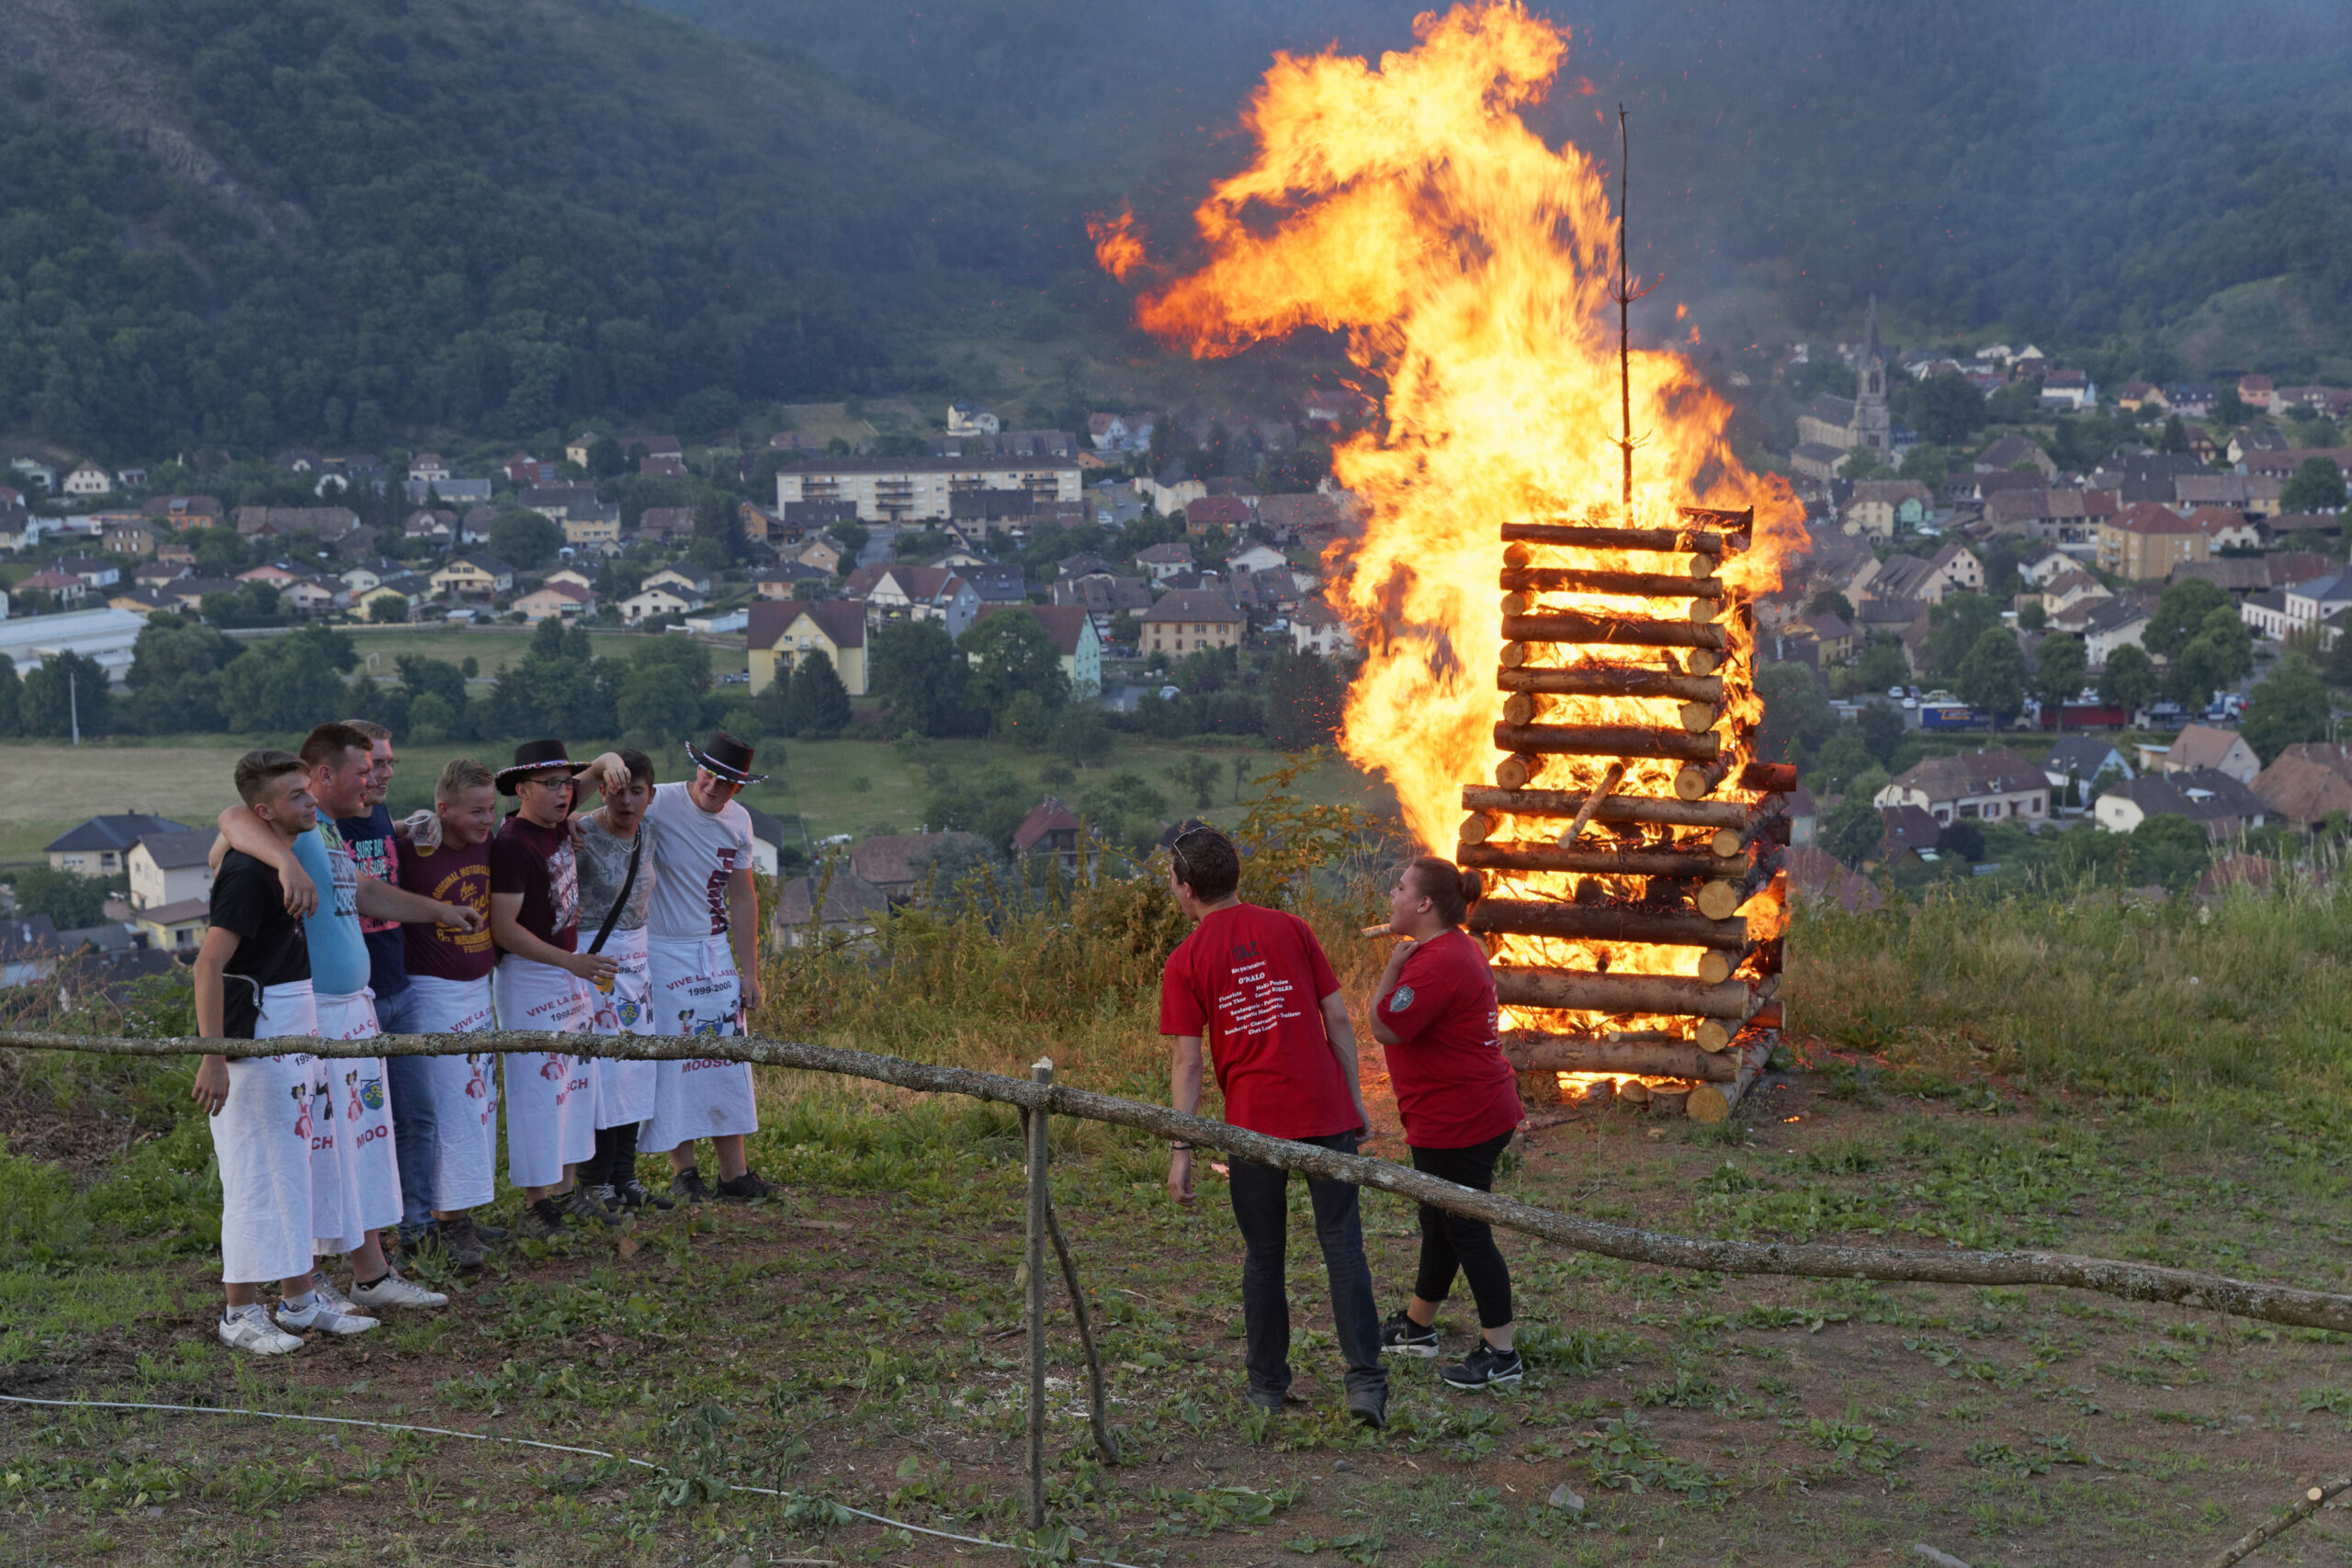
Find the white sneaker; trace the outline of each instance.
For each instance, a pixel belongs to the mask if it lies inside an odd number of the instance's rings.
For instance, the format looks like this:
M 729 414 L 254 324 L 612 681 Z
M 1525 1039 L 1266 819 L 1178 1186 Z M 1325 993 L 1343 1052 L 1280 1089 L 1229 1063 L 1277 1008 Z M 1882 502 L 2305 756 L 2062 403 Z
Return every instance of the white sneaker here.
M 371 1284 L 355 1285 L 356 1305 L 373 1310 L 388 1307 L 437 1308 L 447 1305 L 447 1295 L 416 1285 L 394 1270 Z
M 311 1303 L 306 1308 L 297 1310 L 281 1302 L 276 1312 L 277 1322 L 284 1328 L 296 1331 L 318 1330 L 339 1336 L 350 1336 L 366 1332 L 379 1326 L 379 1320 L 334 1307 L 314 1288 Z
M 357 1308 L 350 1298 L 340 1292 L 325 1269 L 321 1269 L 314 1271 L 311 1280 L 312 1291 L 316 1298 L 345 1315 L 360 1315 Z
M 299 1349 L 304 1342 L 272 1324 L 266 1309 L 258 1303 L 228 1309 L 216 1325 L 219 1337 L 225 1346 L 262 1355 L 281 1355 Z

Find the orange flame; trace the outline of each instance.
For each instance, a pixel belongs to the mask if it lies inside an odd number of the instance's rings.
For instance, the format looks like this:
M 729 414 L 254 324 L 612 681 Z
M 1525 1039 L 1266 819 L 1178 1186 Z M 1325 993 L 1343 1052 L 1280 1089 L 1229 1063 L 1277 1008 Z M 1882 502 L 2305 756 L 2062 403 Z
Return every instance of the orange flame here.
M 1123 282 L 1146 258 L 1142 237 L 1136 232 L 1132 211 L 1124 210 L 1114 219 L 1097 215 L 1089 219 L 1087 228 L 1099 265 Z
M 1576 147 L 1548 148 L 1520 117 L 1544 96 L 1567 54 L 1567 33 L 1507 0 L 1484 0 L 1417 21 L 1418 48 L 1380 59 L 1279 54 L 1243 115 L 1258 150 L 1252 165 L 1218 184 L 1195 214 L 1207 261 L 1139 301 L 1141 324 L 1199 355 L 1221 355 L 1306 326 L 1344 333 L 1353 362 L 1385 383 L 1385 426 L 1351 437 L 1334 452 L 1334 473 L 1356 497 L 1365 534 L 1331 550 L 1334 605 L 1355 624 L 1369 654 L 1348 695 L 1341 749 L 1391 780 L 1412 833 L 1442 852 L 1454 842 L 1462 785 L 1489 779 L 1503 753 L 1493 741 L 1501 625 L 1498 525 L 1515 520 L 1674 527 L 1677 505 L 1757 509 L 1754 544 L 1720 565 L 1733 611 L 1779 586 L 1779 559 L 1805 545 L 1801 507 L 1783 481 L 1746 472 L 1724 436 L 1730 410 L 1675 352 L 1634 352 L 1628 376 L 1637 450 L 1632 518 L 1622 516 L 1618 345 L 1611 286 L 1617 234 L 1599 169 Z M 1622 972 L 1695 973 L 1697 949 L 1498 938 L 1498 958 Z M 1747 682 L 1752 629 L 1730 614 L 1723 749 L 1742 761 L 1760 707 Z M 1660 699 L 1547 698 L 1546 722 L 1679 727 L 1679 705 Z M 1690 604 L 1577 592 L 1539 594 L 1541 610 L 1684 619 Z M 1679 555 L 1546 547 L 1547 565 L 1648 573 L 1691 571 Z M 1607 759 L 1550 756 L 1533 784 L 1574 788 L 1595 784 Z M 1627 647 L 1549 645 L 1537 657 L 1561 665 L 1630 662 L 1646 656 Z M 1675 762 L 1631 762 L 1621 792 L 1672 796 Z M 1507 874 L 1520 896 L 1564 897 L 1571 880 L 1559 874 Z M 1133 268 L 1125 226 L 1095 233 L 1106 266 Z

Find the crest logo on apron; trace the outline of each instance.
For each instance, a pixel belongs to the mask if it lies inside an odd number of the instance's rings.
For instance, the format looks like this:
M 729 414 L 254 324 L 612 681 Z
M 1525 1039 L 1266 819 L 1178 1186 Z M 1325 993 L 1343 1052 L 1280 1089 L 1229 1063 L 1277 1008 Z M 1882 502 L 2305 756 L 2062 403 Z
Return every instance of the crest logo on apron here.
M 385 1108 L 386 1099 L 380 1079 L 372 1077 L 362 1080 L 359 1089 L 360 1102 L 369 1111 L 379 1111 Z

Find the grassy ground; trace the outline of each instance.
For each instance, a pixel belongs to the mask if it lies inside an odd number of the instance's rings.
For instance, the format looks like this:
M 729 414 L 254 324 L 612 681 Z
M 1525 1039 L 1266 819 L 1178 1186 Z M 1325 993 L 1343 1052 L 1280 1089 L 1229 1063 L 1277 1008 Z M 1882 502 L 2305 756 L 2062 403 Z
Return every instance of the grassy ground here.
M 34 863 L 44 844 L 93 814 L 144 810 L 197 826 L 210 821 L 232 798 L 228 777 L 235 756 L 254 743 L 247 737 L 195 736 L 106 741 L 81 747 L 11 741 L 0 750 L 0 864 Z M 746 792 L 746 804 L 779 815 L 802 814 L 812 837 L 915 829 L 923 825 L 924 767 L 897 747 L 875 740 L 845 740 L 783 743 L 785 761 L 768 783 Z M 1242 758 L 1253 780 L 1281 767 L 1283 759 L 1264 748 L 1123 736 L 1104 765 L 1080 773 L 1080 787 L 1114 769 L 1138 769 L 1170 798 L 1171 810 L 1191 811 L 1195 800 L 1167 780 L 1167 767 L 1193 754 L 1205 754 L 1221 769 L 1215 807 L 1201 814 L 1220 822 L 1235 817 L 1232 759 Z M 441 766 L 458 754 L 507 759 L 512 743 L 404 745 L 392 805 L 404 810 L 424 803 Z M 1328 760 L 1301 778 L 1299 788 L 1311 799 L 1378 808 L 1391 802 L 1384 787 L 1337 760 Z M 932 756 L 954 769 L 973 769 L 999 761 L 1034 784 L 1052 759 L 998 741 L 937 741 Z M 687 760 L 679 751 L 655 761 L 662 778 L 683 777 Z M 608 742 L 571 739 L 575 756 L 591 755 Z
M 442 1314 L 261 1364 L 212 1344 L 204 1131 L 179 1103 L 187 1075 L 2 1058 L 0 1391 L 353 1415 L 614 1450 L 667 1467 L 662 1475 L 541 1450 L 212 1418 L 0 1409 L 0 1537 L 12 1562 L 266 1562 L 300 1538 L 305 1561 L 498 1563 L 988 1561 L 989 1554 L 832 1516 L 822 1498 L 963 1534 L 1019 1534 L 1019 1137 L 1001 1112 L 829 1080 L 770 1076 L 754 1163 L 788 1184 L 782 1201 L 505 1257 Z M 1241 1402 L 1236 1237 L 1215 1176 L 1192 1211 L 1168 1204 L 1159 1147 L 1096 1124 L 1057 1126 L 1057 1192 L 1099 1324 L 1129 1463 L 1106 1469 L 1088 1453 L 1074 1335 L 1056 1321 L 1048 1549 L 1135 1563 L 1852 1563 L 1902 1561 L 1922 1540 L 1977 1565 L 2199 1561 L 2342 1463 L 2352 1422 L 2352 1340 L 2083 1293 L 1679 1276 L 1509 1238 L 1532 1373 L 1516 1395 L 1453 1397 L 1423 1362 L 1399 1368 L 1385 1436 L 1350 1430 L 1311 1245 L 1293 1248 L 1301 1405 L 1267 1423 Z M 1505 1190 L 1596 1216 L 1720 1235 L 2050 1246 L 2352 1289 L 2344 1119 L 2352 1093 L 2340 1009 L 2342 898 L 2303 890 L 2194 911 L 2055 896 L 1798 923 L 1790 944 L 1796 1064 L 1718 1129 L 1609 1110 L 1541 1115 L 1522 1138 Z M 1040 916 L 895 927 L 874 961 L 779 959 L 763 1030 L 1002 1070 L 1050 1054 L 1066 1082 L 1155 1098 L 1165 1085 L 1148 983 L 1180 923 L 1152 887 L 1127 885 Z M 1410 1280 L 1412 1214 L 1374 1194 L 1366 1226 L 1385 1307 Z M 2332 1511 L 2267 1551 L 2267 1562 L 2344 1562 L 2352 1529 Z M 1310 909 L 1359 1000 L 1375 954 L 1344 937 L 1361 905 Z M 1374 1075 L 1375 1153 L 1403 1156 L 1392 1101 Z M 1463 1299 L 1440 1318 L 1450 1350 L 1466 1349 L 1474 1322 Z M 724 1491 L 729 1481 L 789 1490 L 793 1502 Z

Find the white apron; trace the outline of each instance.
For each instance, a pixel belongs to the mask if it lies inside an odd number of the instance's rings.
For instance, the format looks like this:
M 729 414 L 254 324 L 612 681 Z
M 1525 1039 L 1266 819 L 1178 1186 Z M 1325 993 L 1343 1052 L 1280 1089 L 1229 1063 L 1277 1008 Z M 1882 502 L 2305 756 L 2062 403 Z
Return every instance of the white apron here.
M 437 1144 L 433 1191 L 439 1213 L 452 1213 L 487 1205 L 495 1195 L 496 1121 L 498 1091 L 495 1056 L 487 1052 L 430 1056 Z M 468 1033 L 490 1028 L 492 1015 L 490 977 L 463 981 L 413 974 L 409 979 L 415 1000 L 408 1026 L 415 1033 Z
M 603 1035 L 650 1035 L 655 1032 L 647 962 L 647 933 L 644 927 L 611 932 L 602 952 L 620 963 L 610 993 L 596 993 L 594 1032 Z M 601 1129 L 639 1122 L 652 1116 L 657 1064 L 650 1061 L 597 1059 L 590 1064 L 595 1106 L 595 1127 Z
M 321 1256 L 351 1251 L 364 1244 L 369 1232 L 400 1224 L 403 1202 L 392 1138 L 392 1117 L 383 1058 L 322 1059 L 329 1092 L 314 1112 L 314 1121 L 334 1122 L 335 1179 L 332 1187 L 336 1207 L 329 1208 L 321 1195 L 326 1189 L 325 1178 L 314 1157 L 314 1243 Z M 318 1034 L 323 1039 L 352 1040 L 370 1038 L 379 1033 L 371 989 L 346 996 L 317 995 Z
M 639 1151 L 648 1154 L 662 1154 L 694 1139 L 755 1133 L 759 1124 L 750 1064 L 714 1058 L 656 1063 L 654 1109 L 639 1138 Z M 649 944 L 648 964 L 657 1034 L 729 1037 L 737 1033 L 741 995 L 731 946 L 725 936 L 681 942 L 652 941 Z
M 563 1165 L 589 1159 L 594 1152 L 594 1101 L 585 1056 L 562 1053 L 507 1052 L 504 1068 L 508 1179 L 518 1187 L 553 1187 L 563 1181 Z M 586 1033 L 593 1021 L 594 991 L 588 984 L 563 969 L 506 953 L 491 976 L 500 1029 Z
M 224 1283 L 260 1284 L 309 1276 L 312 1269 L 311 1167 L 313 1055 L 307 1053 L 229 1060 L 229 1095 L 220 1111 L 208 1119 L 222 1182 L 221 1245 Z M 314 1035 L 317 1018 L 308 979 L 264 988 L 254 1038 Z M 224 984 L 242 987 L 247 981 L 228 976 Z

